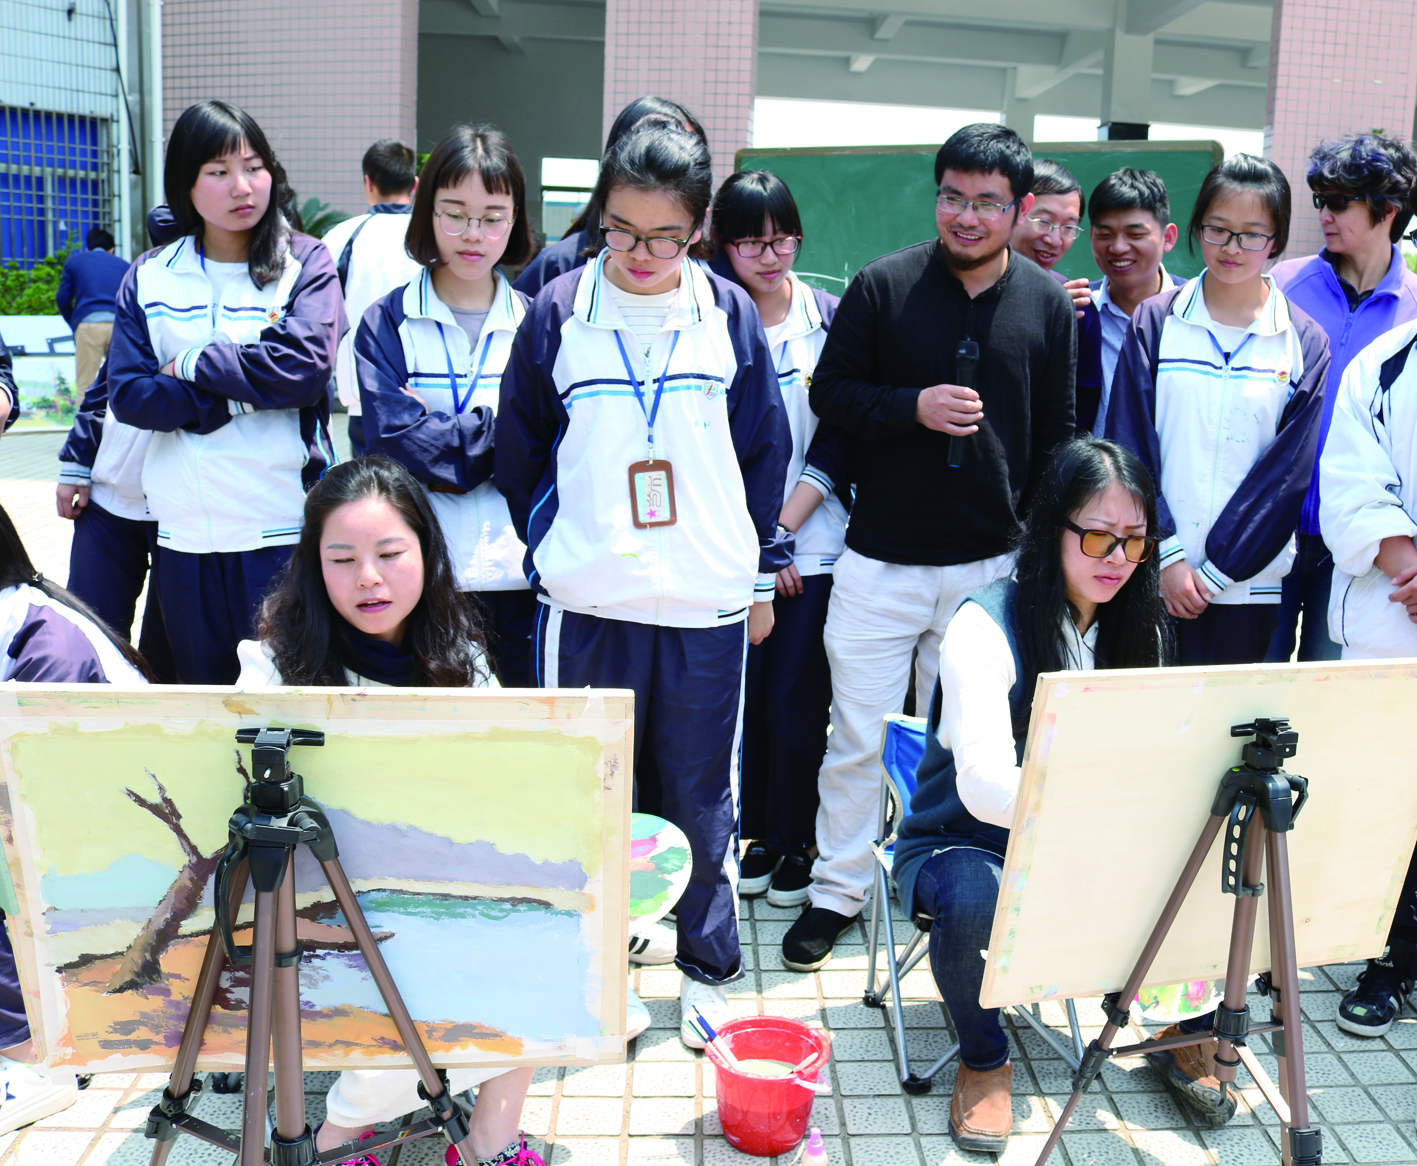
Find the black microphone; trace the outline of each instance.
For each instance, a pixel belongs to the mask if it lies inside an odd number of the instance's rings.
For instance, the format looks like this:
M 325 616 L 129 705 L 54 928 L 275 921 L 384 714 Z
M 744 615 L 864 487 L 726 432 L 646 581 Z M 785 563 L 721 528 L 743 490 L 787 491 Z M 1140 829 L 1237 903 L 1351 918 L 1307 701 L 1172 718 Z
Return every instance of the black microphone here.
M 959 342 L 956 353 L 957 369 L 955 383 L 963 387 L 974 388 L 979 355 L 979 345 L 971 339 L 964 339 Z M 948 465 L 952 468 L 957 468 L 961 465 L 962 451 L 962 438 L 951 434 L 948 443 Z

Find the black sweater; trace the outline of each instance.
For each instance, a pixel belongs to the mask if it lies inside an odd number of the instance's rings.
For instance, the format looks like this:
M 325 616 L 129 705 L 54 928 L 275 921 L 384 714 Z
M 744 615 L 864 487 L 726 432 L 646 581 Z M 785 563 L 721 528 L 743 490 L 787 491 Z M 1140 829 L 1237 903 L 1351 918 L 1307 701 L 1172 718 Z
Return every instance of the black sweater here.
M 847 546 L 867 557 L 896 564 L 951 565 L 976 561 L 1007 552 L 1017 532 L 1023 506 L 1052 448 L 1073 436 L 1076 323 L 1070 296 L 1045 270 L 1012 254 L 1002 279 L 973 300 L 945 264 L 938 241 L 930 241 L 879 258 L 858 272 L 840 303 L 810 386 L 810 405 L 819 417 L 856 436 L 856 497 L 846 537 Z M 948 467 L 948 436 L 915 422 L 918 392 L 936 384 L 956 383 L 956 348 L 967 337 L 981 347 L 975 384 L 985 415 L 977 433 L 962 439 L 962 466 Z

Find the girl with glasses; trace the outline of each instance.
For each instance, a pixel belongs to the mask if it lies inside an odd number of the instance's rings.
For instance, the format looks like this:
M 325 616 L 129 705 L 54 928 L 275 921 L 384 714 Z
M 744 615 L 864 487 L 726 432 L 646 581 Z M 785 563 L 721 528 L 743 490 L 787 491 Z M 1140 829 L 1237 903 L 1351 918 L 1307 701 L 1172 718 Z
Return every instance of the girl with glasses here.
M 1042 672 L 1072 669 L 1154 667 L 1167 663 L 1169 634 L 1160 598 L 1155 536 L 1159 525 L 1153 481 L 1139 459 L 1114 443 L 1087 437 L 1061 445 L 1042 470 L 1021 537 L 1015 574 L 978 590 L 963 602 L 944 633 L 916 794 L 897 834 L 893 871 L 900 901 L 910 912 L 930 915 L 930 966 L 960 1043 L 960 1065 L 950 1109 L 951 1132 L 961 1149 L 999 1153 L 1012 1129 L 1010 1047 L 996 1009 L 982 1009 L 978 1003 L 997 896 L 1014 811 L 1036 677 Z
M 354 347 L 369 453 L 381 453 L 403 464 L 425 486 L 447 539 L 457 587 L 478 593 L 497 677 L 506 687 L 531 687 L 531 625 L 536 604 L 521 567 L 526 548 L 513 529 L 506 503 L 491 481 L 494 419 L 503 371 L 527 301 L 496 268 L 500 262 L 518 266 L 532 253 L 523 174 L 506 136 L 491 127 L 456 126 L 430 153 L 415 193 L 406 240 L 407 253 L 424 268 L 420 275 L 373 304 L 358 327 Z
M 1240 154 L 1213 169 L 1201 187 L 1189 227 L 1192 248 L 1199 244 L 1206 266 L 1201 276 L 1142 303 L 1122 344 L 1107 421 L 1107 435 L 1137 452 L 1160 486 L 1162 592 L 1169 612 L 1177 621 L 1177 662 L 1188 666 L 1263 662 L 1277 621 L 1282 581 L 1294 561 L 1296 526 L 1315 457 L 1329 355 L 1326 335 L 1310 318 L 1292 306 L 1263 268 L 1286 244 L 1290 222 L 1290 188 L 1281 170 L 1268 160 Z
M 804 284 L 791 272 L 802 240 L 800 213 L 786 184 L 771 172 L 755 171 L 731 175 L 714 196 L 712 235 L 756 306 L 763 323 L 791 433 L 790 461 L 777 525 L 795 536 L 793 559 L 777 576 L 773 636 L 749 650 L 745 696 L 741 834 L 748 842 L 740 867 L 739 891 L 744 897 L 764 893 L 774 907 L 796 907 L 806 902 L 816 848 L 817 776 L 825 753 L 832 681 L 823 638 L 834 561 L 842 553 L 850 497 L 845 434 L 831 426 L 821 427 L 808 402 L 808 388 L 839 298 Z
M 223 102 L 207 101 L 188 107 L 172 126 L 163 179 L 176 230 L 174 241 L 137 259 L 119 291 L 107 372 L 112 416 L 131 429 L 109 434 L 117 458 L 147 430 L 151 435 L 141 463 L 141 489 L 158 528 L 155 577 L 178 683 L 230 684 L 238 676 L 237 644 L 252 634 L 260 599 L 298 541 L 304 492 L 334 459 L 329 433 L 329 387 L 337 344 L 347 325 L 334 261 L 320 241 L 291 229 L 289 186 L 262 130 L 247 113 Z
M 684 253 L 701 237 L 713 182 L 708 152 L 700 139 L 676 127 L 649 124 L 627 134 L 606 154 L 596 192 L 604 249 L 585 267 L 554 279 L 538 295 L 518 333 L 501 387 L 495 481 L 507 498 L 518 533 L 530 546 L 526 570 L 541 602 L 536 621 L 537 680 L 546 687 L 609 687 L 635 690 L 635 782 L 638 808 L 670 819 L 688 835 L 693 853 L 693 876 L 677 907 L 677 964 L 681 971 L 681 1039 L 694 1048 L 704 1044 L 689 1022 L 697 1009 L 715 1026 L 729 1015 L 724 986 L 743 975 L 736 920 L 736 802 L 743 673 L 748 642 L 760 642 L 772 628 L 775 577 L 790 561 L 776 528 L 791 443 L 773 363 L 754 304 L 742 289 L 707 272 Z

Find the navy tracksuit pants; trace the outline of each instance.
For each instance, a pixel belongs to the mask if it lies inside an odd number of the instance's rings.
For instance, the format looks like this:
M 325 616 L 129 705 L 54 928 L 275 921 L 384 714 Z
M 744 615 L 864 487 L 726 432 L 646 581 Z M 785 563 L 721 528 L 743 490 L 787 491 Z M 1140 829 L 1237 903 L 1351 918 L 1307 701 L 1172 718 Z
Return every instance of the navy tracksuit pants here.
M 689 977 L 710 984 L 724 984 L 742 977 L 736 906 L 736 816 L 738 761 L 741 741 L 743 676 L 747 643 L 746 621 L 718 628 L 674 628 L 607 619 L 563 611 L 541 604 L 536 618 L 537 680 L 541 688 L 629 688 L 635 693 L 634 762 L 636 808 L 674 822 L 689 839 L 693 862 L 691 879 L 676 907 L 678 938 L 677 966 Z
M 818 776 L 826 751 L 831 695 L 831 676 L 823 636 L 833 576 L 825 574 L 803 577 L 803 594 L 793 597 L 775 596 L 773 633 L 762 643 L 749 648 L 745 689 L 742 774 L 742 836 L 763 840 L 778 854 L 804 854 L 815 845 L 815 826 L 818 803 Z
M 151 569 L 154 581 L 149 588 L 137 646 L 160 682 L 170 683 L 176 678 L 155 582 L 158 552 L 155 522 L 122 518 L 107 511 L 91 499 L 74 523 L 67 588 L 94 610 L 117 633 L 128 638 L 134 621 L 136 603 Z
M 295 549 L 290 545 L 238 552 L 194 554 L 162 548 L 156 573 L 164 620 L 169 635 L 177 684 L 234 684 L 241 672 L 236 652 L 239 641 L 255 638 L 260 605 L 269 587 Z
M 536 688 L 533 636 L 537 609 L 542 607 L 532 590 L 473 591 L 481 607 L 482 622 L 493 670 L 503 688 Z
M 1279 605 L 1254 603 L 1238 604 L 1212 604 L 1197 618 L 1173 620 L 1176 638 L 1176 665 L 1201 666 L 1260 663 L 1265 661 L 1278 623 Z

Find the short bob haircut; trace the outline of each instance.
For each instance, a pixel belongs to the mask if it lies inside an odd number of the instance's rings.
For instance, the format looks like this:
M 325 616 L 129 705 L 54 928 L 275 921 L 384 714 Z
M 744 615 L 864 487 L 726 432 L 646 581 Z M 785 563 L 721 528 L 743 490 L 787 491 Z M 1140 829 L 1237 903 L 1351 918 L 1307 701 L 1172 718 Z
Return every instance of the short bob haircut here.
M 944 143 L 936 155 L 934 171 L 936 186 L 940 185 L 945 169 L 974 174 L 1001 173 L 1008 179 L 1013 198 L 1018 199 L 1029 193 L 1033 185 L 1034 165 L 1031 150 L 1016 131 L 996 123 L 977 123 L 960 128 Z
M 771 172 L 760 170 L 734 173 L 723 184 L 714 197 L 712 208 L 712 233 L 716 244 L 722 246 L 740 239 L 759 235 L 770 220 L 776 231 L 789 236 L 802 237 L 802 228 L 799 210 L 788 187 L 783 180 Z
M 259 125 L 247 112 L 225 102 L 212 100 L 190 105 L 177 119 L 170 136 L 164 165 L 164 191 L 173 217 L 175 235 L 191 235 L 200 240 L 205 226 L 192 201 L 191 192 L 204 165 L 244 146 L 258 155 L 273 179 L 268 208 L 251 230 L 247 264 L 251 279 L 259 288 L 277 279 L 284 269 L 289 228 L 281 209 L 293 204 L 293 195 L 284 172 Z
M 524 266 L 535 253 L 526 202 L 524 174 L 507 137 L 500 131 L 488 125 L 458 125 L 448 132 L 433 150 L 424 166 L 415 191 L 406 237 L 406 252 L 416 262 L 431 270 L 439 263 L 434 205 L 438 192 L 457 185 L 475 172 L 489 193 L 511 195 L 513 202 L 513 221 L 501 262 L 510 267 Z
M 402 648 L 413 660 L 413 673 L 407 682 L 415 686 L 467 687 L 476 685 L 480 650 L 486 642 L 472 598 L 456 588 L 445 539 L 423 488 L 404 466 L 378 454 L 336 464 L 306 494 L 300 540 L 263 602 L 259 630 L 285 685 L 345 686 L 344 622 L 331 603 L 324 579 L 320 545 L 328 517 L 342 506 L 372 498 L 388 502 L 418 537 L 424 568 L 423 592 L 408 618 Z
M 1087 217 L 1095 224 L 1100 215 L 1110 211 L 1139 209 L 1150 213 L 1162 229 L 1171 222 L 1169 195 L 1164 181 L 1154 171 L 1120 168 L 1100 182 L 1094 189 L 1087 203 Z
M 1274 226 L 1274 237 L 1269 254 L 1270 259 L 1279 256 L 1287 245 L 1291 225 L 1292 205 L 1290 185 L 1282 170 L 1273 161 L 1252 155 L 1241 153 L 1231 156 L 1209 172 L 1198 194 L 1188 228 L 1188 248 L 1193 252 L 1204 220 L 1216 200 L 1229 195 L 1248 193 L 1256 195 L 1264 206 Z
M 606 152 L 590 203 L 603 209 L 613 189 L 623 186 L 643 191 L 663 191 L 680 203 L 695 230 L 703 225 L 712 193 L 712 170 L 709 152 L 703 140 L 675 125 L 653 118 L 637 126 Z M 600 221 L 586 226 L 595 233 L 595 250 L 598 254 Z
M 1404 235 L 1413 213 L 1412 199 L 1417 181 L 1417 156 L 1404 142 L 1375 134 L 1359 134 L 1341 139 L 1322 142 L 1310 154 L 1306 179 L 1312 191 L 1341 193 L 1365 201 L 1373 225 L 1378 224 L 1392 206 L 1397 209 L 1389 225 L 1390 240 L 1395 243 Z

